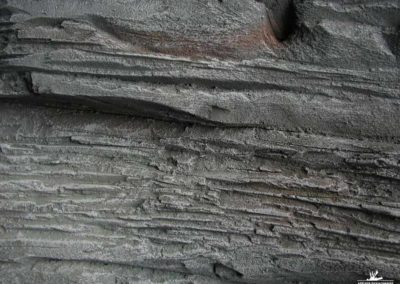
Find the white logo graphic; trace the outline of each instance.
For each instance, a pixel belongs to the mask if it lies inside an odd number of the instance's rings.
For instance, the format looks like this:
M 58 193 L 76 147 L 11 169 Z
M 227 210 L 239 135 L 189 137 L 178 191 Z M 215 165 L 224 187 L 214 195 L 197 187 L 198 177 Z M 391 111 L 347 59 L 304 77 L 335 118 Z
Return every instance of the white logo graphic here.
M 369 278 L 366 280 L 358 280 L 358 284 L 370 284 L 374 283 L 387 284 L 394 284 L 394 281 L 392 280 L 384 280 L 383 277 L 378 277 L 378 270 L 374 270 L 376 271 L 370 271 L 369 274 Z
M 377 277 L 378 274 L 378 270 L 375 270 L 375 272 L 373 271 L 369 272 L 370 278 L 366 280 L 369 281 L 378 281 L 383 279 L 383 277 Z

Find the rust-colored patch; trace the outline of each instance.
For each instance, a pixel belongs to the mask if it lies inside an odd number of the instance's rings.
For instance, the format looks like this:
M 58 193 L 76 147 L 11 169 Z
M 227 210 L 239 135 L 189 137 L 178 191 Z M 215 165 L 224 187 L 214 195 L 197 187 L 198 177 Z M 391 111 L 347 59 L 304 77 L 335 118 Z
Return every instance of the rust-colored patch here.
M 282 46 L 278 39 L 277 39 L 271 26 L 271 21 L 266 17 L 264 21 L 253 26 L 246 26 L 240 30 L 215 33 L 205 33 L 199 36 L 195 35 L 200 31 L 192 31 L 192 34 L 184 33 L 179 31 L 163 32 L 153 32 L 129 29 L 125 26 L 117 25 L 102 18 L 93 18 L 94 22 L 98 29 L 108 33 L 114 37 L 115 39 L 131 46 L 131 51 L 142 53 L 164 54 L 182 57 L 197 58 L 204 58 L 208 57 L 221 58 L 231 58 L 242 59 L 254 57 L 267 49 L 274 49 Z
M 138 52 L 165 54 L 176 56 L 195 58 L 215 57 L 220 58 L 247 58 L 266 49 L 274 49 L 282 46 L 275 36 L 269 23 L 263 23 L 256 26 L 235 33 L 220 35 L 210 34 L 207 41 L 203 39 L 190 37 L 162 32 L 129 31 L 118 31 L 118 37 L 126 41 L 128 40 L 134 50 Z
M 242 50 L 267 47 L 272 48 L 276 48 L 281 46 L 281 43 L 277 40 L 271 27 L 268 21 L 258 25 L 253 28 L 246 31 L 242 34 L 238 34 L 235 39 L 232 43 L 238 50 Z

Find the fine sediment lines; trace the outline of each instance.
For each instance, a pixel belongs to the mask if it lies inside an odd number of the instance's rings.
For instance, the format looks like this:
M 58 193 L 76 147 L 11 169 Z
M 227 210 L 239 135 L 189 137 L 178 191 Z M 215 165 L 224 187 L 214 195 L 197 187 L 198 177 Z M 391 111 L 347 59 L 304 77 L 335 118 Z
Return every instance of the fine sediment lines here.
M 128 1 L 0 0 L 0 283 L 350 283 L 367 277 L 369 270 L 378 269 L 383 277 L 399 280 L 400 226 L 399 64 L 399 2 L 394 0 L 376 1 L 352 1 L 314 0 L 298 1 L 248 0 Z
M 67 271 L 77 263 L 94 270 L 106 263 L 123 270 L 126 265 L 148 269 L 159 269 L 179 273 L 247 282 L 262 283 L 284 279 L 288 282 L 296 280 L 342 282 L 342 277 L 356 278 L 362 275 L 366 267 L 375 267 L 393 279 L 398 273 L 398 256 L 400 247 L 398 219 L 400 215 L 399 198 L 399 144 L 365 141 L 251 128 L 227 129 L 141 119 L 115 115 L 8 104 L 2 104 L 0 122 L 2 136 L 0 158 L 2 235 L 1 239 L 2 261 L 9 263 L 2 269 L 10 269 L 15 275 L 25 270 L 21 267 L 57 260 Z M 337 274 L 338 266 L 344 274 Z M 28 272 L 34 277 L 38 271 Z

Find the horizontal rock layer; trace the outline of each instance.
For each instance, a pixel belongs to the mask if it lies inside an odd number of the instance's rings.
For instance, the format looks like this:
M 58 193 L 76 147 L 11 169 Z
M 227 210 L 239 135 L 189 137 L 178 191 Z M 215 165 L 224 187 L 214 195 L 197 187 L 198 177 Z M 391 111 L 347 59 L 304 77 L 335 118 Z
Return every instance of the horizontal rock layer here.
M 36 274 L 35 263 L 57 261 L 88 266 L 109 264 L 150 268 L 250 282 L 313 280 L 342 283 L 343 279 L 358 279 L 372 266 L 390 277 L 398 277 L 400 244 L 399 237 L 399 167 L 400 145 L 370 140 L 365 141 L 251 128 L 228 129 L 163 122 L 113 115 L 2 104 L 0 113 L 1 145 L 0 163 L 1 191 L 1 219 L 3 231 L 1 239 L 1 260 L 13 271 L 23 265 L 33 268 L 28 274 Z
M 367 1 L 362 5 L 346 1 L 340 5 L 330 1 L 295 1 L 290 5 L 277 4 L 272 1 L 190 1 L 184 4 L 179 1 L 127 1 L 118 3 L 78 1 L 8 1 L 4 4 L 2 32 L 5 38 L 1 61 L 3 73 L 0 88 L 0 99 L 12 99 L 61 104 L 82 104 L 104 111 L 184 121 L 232 126 L 250 126 L 291 131 L 307 131 L 320 134 L 351 137 L 398 138 L 400 84 L 398 58 L 400 20 L 394 16 L 400 14 L 399 1 Z M 266 27 L 260 42 L 253 38 L 252 26 L 261 19 Z M 285 40 L 278 34 L 291 26 L 291 32 Z M 179 49 L 181 45 L 186 50 L 197 48 L 196 54 L 187 54 Z M 239 43 L 244 37 L 253 39 L 245 45 Z M 188 36 L 195 37 L 196 43 L 187 43 Z M 165 45 L 179 54 L 171 53 L 160 45 Z M 168 39 L 160 38 L 160 32 L 168 33 Z M 271 44 L 265 37 L 271 37 L 275 43 Z M 220 45 L 231 49 L 224 52 Z M 226 39 L 227 34 L 235 39 Z M 212 52 L 213 48 L 222 53 Z
M 162 1 L 0 0 L 0 283 L 340 283 L 353 283 L 377 268 L 384 277 L 400 280 L 400 184 L 399 105 L 400 6 L 398 1 L 312 0 L 214 0 Z

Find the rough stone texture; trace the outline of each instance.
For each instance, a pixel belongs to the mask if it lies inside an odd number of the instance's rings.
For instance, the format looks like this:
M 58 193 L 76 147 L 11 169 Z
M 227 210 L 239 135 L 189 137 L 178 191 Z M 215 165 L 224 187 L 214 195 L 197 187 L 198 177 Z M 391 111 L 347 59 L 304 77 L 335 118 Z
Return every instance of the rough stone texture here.
M 367 277 L 369 270 L 378 269 L 384 277 L 400 280 L 400 71 L 400 0 L 115 0 L 0 0 L 0 283 L 351 283 Z

